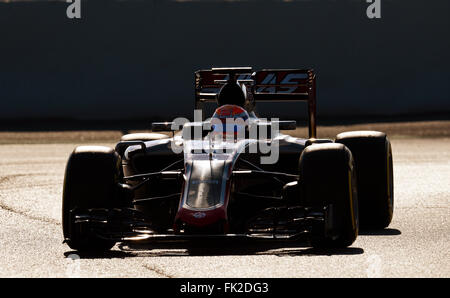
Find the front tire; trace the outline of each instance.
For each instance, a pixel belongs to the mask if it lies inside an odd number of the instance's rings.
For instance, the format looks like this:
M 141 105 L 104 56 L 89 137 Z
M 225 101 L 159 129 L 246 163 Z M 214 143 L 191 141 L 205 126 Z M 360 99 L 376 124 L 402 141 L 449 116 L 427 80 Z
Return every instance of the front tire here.
M 66 168 L 64 183 L 62 207 L 62 221 L 64 238 L 70 248 L 80 251 L 105 251 L 110 249 L 115 245 L 114 241 L 102 239 L 93 234 L 89 231 L 82 231 L 74 227 L 71 212 L 76 211 L 81 211 L 93 208 L 110 208 L 114 206 L 114 201 L 118 199 L 119 194 L 117 184 L 119 180 L 121 161 L 117 153 L 112 149 L 108 147 L 94 146 L 80 146 L 75 149 L 69 158 Z
M 342 144 L 330 143 L 332 144 L 315 144 L 305 148 L 300 157 L 300 172 L 301 192 L 304 206 L 320 207 L 330 205 L 332 206 L 331 227 L 331 231 L 314 231 L 311 240 L 312 247 L 346 247 L 351 245 L 357 238 L 359 226 L 357 189 L 355 172 L 354 171 L 354 163 L 351 152 Z
M 391 145 L 385 133 L 374 131 L 355 131 L 338 134 L 336 138 L 336 142 L 341 143 L 348 147 L 355 159 L 360 207 L 361 225 L 365 228 L 383 228 L 388 227 L 393 217 L 394 199 L 394 195 L 392 151 Z

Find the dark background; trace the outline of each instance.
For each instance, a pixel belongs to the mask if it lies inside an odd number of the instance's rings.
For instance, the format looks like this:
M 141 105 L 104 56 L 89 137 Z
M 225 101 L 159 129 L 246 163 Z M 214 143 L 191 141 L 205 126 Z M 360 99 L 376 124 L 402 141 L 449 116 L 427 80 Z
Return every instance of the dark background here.
M 449 79 L 450 75 L 449 43 L 450 29 L 450 0 L 382 0 L 382 19 L 368 19 L 366 15 L 368 4 L 365 0 L 262 1 L 195 1 L 181 2 L 162 0 L 137 1 L 93 0 L 82 2 L 82 19 L 68 19 L 66 15 L 68 4 L 63 1 L 45 1 L 0 3 L 0 121 L 24 119 L 86 119 L 90 120 L 159 119 L 193 114 L 193 71 L 214 66 L 252 66 L 256 69 L 265 68 L 315 68 L 318 79 L 318 119 L 381 117 L 392 119 L 413 115 L 439 115 L 446 118 L 450 113 Z M 297 104 L 271 105 L 258 107 L 264 116 L 299 117 L 303 108 Z

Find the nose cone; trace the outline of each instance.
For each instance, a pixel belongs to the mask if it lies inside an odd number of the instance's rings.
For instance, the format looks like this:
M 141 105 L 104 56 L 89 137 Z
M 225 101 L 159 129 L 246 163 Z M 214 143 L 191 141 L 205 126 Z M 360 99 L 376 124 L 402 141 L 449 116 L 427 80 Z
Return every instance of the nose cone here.
M 224 205 L 222 205 L 212 209 L 206 210 L 195 210 L 184 208 L 180 208 L 177 214 L 176 222 L 186 224 L 186 225 L 198 228 L 206 228 L 213 225 L 226 222 L 227 218 L 226 209 Z
M 229 181 L 228 177 L 230 165 L 224 160 L 192 160 L 186 164 L 186 170 L 187 180 L 183 191 L 182 200 L 176 216 L 175 222 L 194 227 L 200 228 L 204 228 L 211 225 L 222 224 L 227 221 L 227 210 L 229 191 Z

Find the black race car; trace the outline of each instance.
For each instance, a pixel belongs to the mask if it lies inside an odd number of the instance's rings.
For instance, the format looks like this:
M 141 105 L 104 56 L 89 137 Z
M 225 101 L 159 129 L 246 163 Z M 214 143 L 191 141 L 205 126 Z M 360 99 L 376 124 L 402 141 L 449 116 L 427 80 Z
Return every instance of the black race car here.
M 153 132 L 124 135 L 114 148 L 94 146 L 82 146 L 75 149 L 68 160 L 64 184 L 62 211 L 64 241 L 73 249 L 84 251 L 107 251 L 120 241 L 233 238 L 277 239 L 287 241 L 307 241 L 314 247 L 347 247 L 355 241 L 360 226 L 383 228 L 390 224 L 393 214 L 393 174 L 391 145 L 385 133 L 373 131 L 342 132 L 334 140 L 316 138 L 316 80 L 314 71 L 309 69 L 270 70 L 252 71 L 250 67 L 202 70 L 195 72 L 195 107 L 200 110 L 205 102 L 216 102 L 218 107 L 212 117 L 205 120 L 200 118 L 193 122 L 181 119 L 170 122 L 153 123 Z M 298 138 L 279 132 L 296 129 L 296 122 L 257 118 L 254 109 L 257 101 L 306 101 L 308 105 L 309 123 L 309 138 Z M 154 133 L 168 130 L 171 134 Z

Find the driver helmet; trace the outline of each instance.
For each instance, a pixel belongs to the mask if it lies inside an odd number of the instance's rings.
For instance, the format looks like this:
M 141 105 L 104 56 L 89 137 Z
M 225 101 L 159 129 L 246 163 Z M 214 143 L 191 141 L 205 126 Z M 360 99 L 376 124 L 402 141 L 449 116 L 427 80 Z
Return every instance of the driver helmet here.
M 245 133 L 246 128 L 248 124 L 249 115 L 247 111 L 240 106 L 236 105 L 227 104 L 219 107 L 215 111 L 212 117 L 211 121 L 212 127 L 212 131 L 214 135 L 222 134 L 224 139 L 228 136 L 238 137 L 240 133 Z

